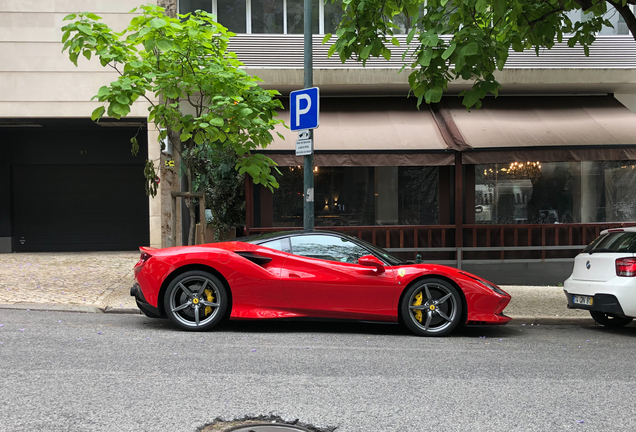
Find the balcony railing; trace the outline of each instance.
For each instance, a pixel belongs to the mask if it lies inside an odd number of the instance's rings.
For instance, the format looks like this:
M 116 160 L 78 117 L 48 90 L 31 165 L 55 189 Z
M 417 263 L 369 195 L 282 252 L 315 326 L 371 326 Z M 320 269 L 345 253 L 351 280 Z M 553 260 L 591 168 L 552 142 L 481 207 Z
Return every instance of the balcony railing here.
M 461 267 L 463 263 L 479 264 L 505 262 L 527 263 L 532 262 L 572 262 L 576 254 L 599 235 L 602 230 L 632 226 L 636 226 L 636 222 L 622 223 L 556 224 L 502 225 L 464 225 L 462 231 L 462 247 L 456 247 L 455 225 L 395 226 L 353 226 L 316 228 L 340 232 L 360 238 L 406 259 L 414 260 L 419 253 L 423 262 L 431 262 Z M 269 227 L 267 228 L 250 228 L 249 234 L 302 229 L 294 227 Z
M 586 57 L 581 47 L 568 48 L 567 41 L 556 43 L 551 50 L 543 49 L 538 57 L 533 49 L 518 53 L 511 50 L 506 65 L 507 69 L 521 68 L 526 69 L 538 68 L 625 69 L 636 68 L 636 41 L 630 36 L 598 36 L 590 49 L 590 56 Z M 230 50 L 236 52 L 239 58 L 249 68 L 303 69 L 303 35 L 253 34 L 240 34 L 230 40 Z M 313 67 L 317 69 L 326 68 L 362 68 L 362 63 L 351 60 L 342 64 L 337 54 L 328 59 L 327 53 L 331 43 L 322 44 L 322 35 L 315 35 L 313 39 Z M 401 47 L 391 46 L 392 53 L 391 60 L 371 59 L 367 61 L 366 68 L 399 68 L 403 65 L 402 55 L 406 49 L 406 35 L 398 35 Z

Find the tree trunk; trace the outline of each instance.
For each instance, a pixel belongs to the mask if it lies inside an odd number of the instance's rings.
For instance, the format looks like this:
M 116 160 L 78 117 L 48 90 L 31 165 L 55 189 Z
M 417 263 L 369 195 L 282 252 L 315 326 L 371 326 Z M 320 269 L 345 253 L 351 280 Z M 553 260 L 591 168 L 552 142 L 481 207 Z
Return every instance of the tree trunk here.
M 192 197 L 186 200 L 186 205 L 189 211 L 189 219 L 190 221 L 188 237 L 188 245 L 194 245 L 194 240 L 196 224 L 195 208 L 195 204 Z M 190 167 L 187 167 L 186 173 L 188 184 L 188 192 L 193 192 L 192 181 L 192 171 Z
M 632 33 L 632 37 L 636 40 L 636 18 L 629 6 L 629 4 L 624 4 L 620 1 L 607 0 L 609 4 L 613 5 L 624 19 L 627 26 L 631 33 Z

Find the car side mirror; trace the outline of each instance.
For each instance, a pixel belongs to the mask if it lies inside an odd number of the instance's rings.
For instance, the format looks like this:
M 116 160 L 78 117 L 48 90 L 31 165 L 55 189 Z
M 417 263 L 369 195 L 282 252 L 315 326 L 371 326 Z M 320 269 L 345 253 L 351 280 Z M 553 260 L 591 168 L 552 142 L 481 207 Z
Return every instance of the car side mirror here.
M 375 256 L 371 255 L 367 255 L 360 257 L 358 260 L 358 264 L 363 266 L 374 267 L 376 268 L 378 274 L 386 272 L 385 271 L 384 264 L 378 259 Z

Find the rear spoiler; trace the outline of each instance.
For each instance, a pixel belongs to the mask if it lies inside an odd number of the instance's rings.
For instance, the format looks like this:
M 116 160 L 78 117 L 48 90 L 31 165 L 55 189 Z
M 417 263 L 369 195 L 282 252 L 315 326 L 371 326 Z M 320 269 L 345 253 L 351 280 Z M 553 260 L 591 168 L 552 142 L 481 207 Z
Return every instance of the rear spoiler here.
M 617 232 L 625 232 L 625 230 L 621 228 L 617 228 L 615 229 L 608 229 L 601 231 L 600 235 L 601 234 L 603 235 L 605 234 Z
M 139 250 L 143 255 L 144 253 L 149 255 L 152 256 L 159 250 L 158 248 L 148 247 L 139 247 Z

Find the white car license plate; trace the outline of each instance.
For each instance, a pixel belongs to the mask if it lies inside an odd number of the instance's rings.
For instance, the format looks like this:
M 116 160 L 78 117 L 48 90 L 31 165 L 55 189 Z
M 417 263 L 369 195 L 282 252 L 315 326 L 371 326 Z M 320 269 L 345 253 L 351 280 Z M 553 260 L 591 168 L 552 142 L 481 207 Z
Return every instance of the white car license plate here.
M 573 297 L 573 303 L 585 305 L 592 305 L 593 303 L 593 297 L 589 296 L 575 295 Z

